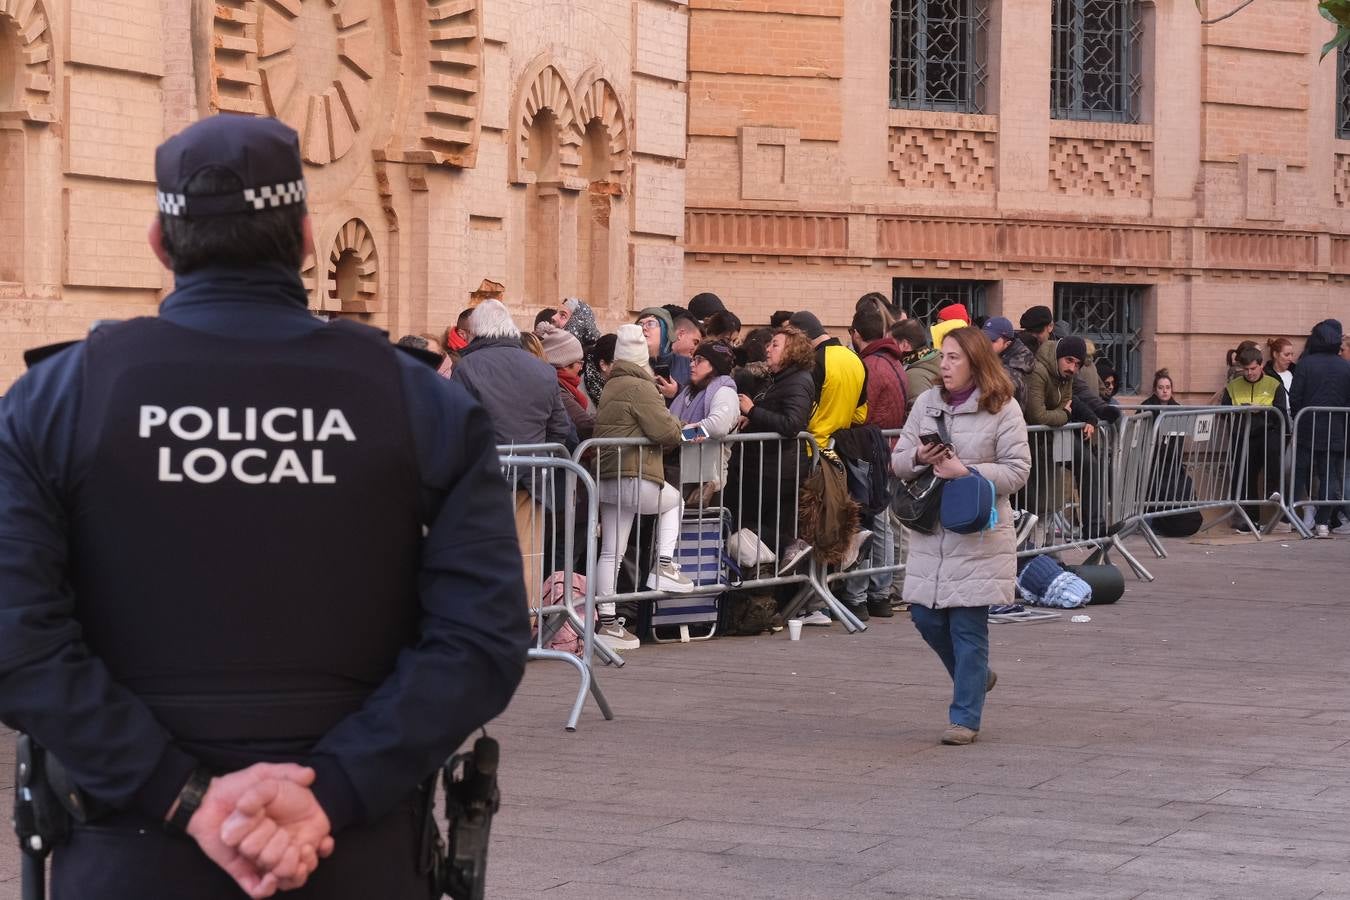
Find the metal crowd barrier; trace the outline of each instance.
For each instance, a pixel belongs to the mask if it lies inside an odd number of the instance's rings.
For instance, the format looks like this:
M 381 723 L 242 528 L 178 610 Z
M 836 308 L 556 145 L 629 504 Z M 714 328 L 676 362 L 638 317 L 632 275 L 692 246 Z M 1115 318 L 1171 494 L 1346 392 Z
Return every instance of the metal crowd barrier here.
M 1149 407 L 1127 420 L 1122 445 L 1125 454 L 1118 467 L 1116 487 L 1121 535 L 1141 534 L 1159 558 L 1167 555 L 1152 525 L 1159 519 L 1217 510 L 1224 514 L 1201 524 L 1201 531 L 1236 517 L 1239 526 L 1259 538 L 1283 518 L 1300 527 L 1285 501 L 1286 419 L 1280 410 L 1270 407 L 1168 407 Z M 1262 525 L 1261 506 L 1272 505 L 1276 515 Z
M 655 499 L 656 485 L 630 487 L 631 475 L 606 478 L 599 476 L 598 461 L 602 455 L 613 462 L 605 466 L 620 473 L 660 468 L 684 503 L 685 516 L 702 520 L 710 516 L 724 516 L 726 536 L 748 529 L 771 549 L 777 560 L 769 574 L 746 574 L 731 588 L 753 590 L 796 584 L 799 590 L 786 607 L 785 616 L 801 609 L 814 593 L 852 633 L 867 628 L 826 586 L 824 569 L 813 558 L 779 575 L 783 552 L 800 537 L 798 509 L 801 485 L 820 458 L 820 448 L 807 432 L 790 439 L 773 433 L 749 433 L 684 445 L 671 452 L 668 468 L 666 451 L 641 438 L 594 438 L 579 444 L 572 457 L 595 474 L 601 505 L 601 538 L 604 542 L 607 521 L 621 527 L 613 537 L 623 539 L 622 526 L 628 522 L 629 536 L 611 554 L 600 552 L 594 579 L 603 586 L 597 590 L 597 603 L 668 599 L 679 594 L 653 588 L 643 576 L 654 567 L 656 553 L 647 554 L 655 525 L 643 520 L 667 504 Z M 637 552 L 627 553 L 630 542 Z
M 562 445 L 539 445 L 530 447 L 506 446 L 499 448 L 499 463 L 510 488 L 523 561 L 523 574 L 535 637 L 528 654 L 530 659 L 563 661 L 576 669 L 581 682 L 565 724 L 566 731 L 575 731 L 588 693 L 592 696 L 606 721 L 614 716 L 594 674 L 593 661 L 597 653 L 606 661 L 621 667 L 623 660 L 595 639 L 596 606 L 593 584 L 588 578 L 584 596 L 578 597 L 572 587 L 580 537 L 586 572 L 595 571 L 595 541 L 589 537 L 597 532 L 598 512 L 594 481 L 585 469 L 570 459 Z M 581 656 L 548 647 L 550 640 L 567 624 L 582 640 Z M 553 573 L 561 573 L 561 595 L 553 602 L 544 603 L 543 586 Z M 577 521 L 579 487 L 585 494 L 583 521 L 586 530 L 578 534 Z M 574 607 L 581 600 L 582 613 L 578 615 Z
M 1295 528 L 1306 537 L 1310 534 L 1311 514 L 1320 507 L 1341 508 L 1341 518 L 1350 522 L 1350 481 L 1347 477 L 1347 449 L 1350 445 L 1350 408 L 1326 407 L 1306 407 L 1294 417 L 1287 486 L 1287 505 L 1294 513 L 1291 518 Z

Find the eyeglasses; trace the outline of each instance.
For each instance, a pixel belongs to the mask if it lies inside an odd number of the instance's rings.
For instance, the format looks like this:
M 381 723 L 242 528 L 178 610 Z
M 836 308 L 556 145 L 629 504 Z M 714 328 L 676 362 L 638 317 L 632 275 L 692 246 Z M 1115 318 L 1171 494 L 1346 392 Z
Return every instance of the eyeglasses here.
M 660 323 L 654 319 L 646 319 L 641 321 L 637 324 L 644 330 L 654 330 L 659 329 Z

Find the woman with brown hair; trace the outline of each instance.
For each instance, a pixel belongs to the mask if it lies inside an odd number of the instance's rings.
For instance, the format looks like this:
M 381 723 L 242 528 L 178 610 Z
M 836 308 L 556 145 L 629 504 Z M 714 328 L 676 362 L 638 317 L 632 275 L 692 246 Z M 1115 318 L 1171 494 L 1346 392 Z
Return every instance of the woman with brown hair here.
M 735 517 L 736 528 L 749 528 L 784 561 L 785 546 L 795 534 L 797 517 L 797 489 L 808 468 L 803 445 L 794 439 L 807 427 L 814 403 L 814 350 L 804 334 L 795 328 L 785 327 L 776 330 L 767 348 L 767 361 L 771 376 L 767 385 L 754 396 L 739 394 L 742 433 L 776 433 L 787 441 L 735 443 L 724 496 Z
M 1291 395 L 1294 377 L 1297 366 L 1294 361 L 1295 357 L 1294 345 L 1289 339 L 1282 337 L 1268 339 L 1266 343 L 1269 353 L 1269 359 L 1264 367 L 1265 373 L 1280 380 L 1286 390 L 1286 400 Z M 1292 409 L 1285 408 L 1286 414 L 1292 416 Z
M 1013 386 L 982 330 L 968 327 L 950 332 L 942 342 L 940 368 L 941 382 L 917 397 L 892 456 L 892 466 L 897 476 L 909 480 L 930 466 L 942 478 L 955 479 L 974 472 L 994 484 L 997 521 L 991 528 L 972 534 L 949 532 L 939 524 L 932 535 L 911 533 L 903 593 L 918 631 L 942 661 L 953 681 L 953 697 L 941 743 L 957 745 L 973 743 L 979 731 L 985 695 L 998 679 L 989 667 L 987 607 L 1012 603 L 1016 573 L 1015 541 L 1009 497 L 1026 484 L 1031 466 L 1027 427 L 1020 409 L 1012 400 Z M 941 419 L 951 443 L 922 441 L 921 437 L 938 434 Z

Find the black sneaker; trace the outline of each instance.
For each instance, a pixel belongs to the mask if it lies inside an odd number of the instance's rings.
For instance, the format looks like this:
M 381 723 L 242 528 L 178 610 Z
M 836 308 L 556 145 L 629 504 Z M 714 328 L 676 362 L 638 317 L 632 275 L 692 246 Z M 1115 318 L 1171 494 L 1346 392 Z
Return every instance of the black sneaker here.
M 889 597 L 880 599 L 868 599 L 866 606 L 867 610 L 871 616 L 882 618 L 887 618 L 894 617 L 894 613 Z
M 850 604 L 846 608 L 861 621 L 865 622 L 870 619 L 869 609 L 868 604 L 862 604 L 854 605 Z

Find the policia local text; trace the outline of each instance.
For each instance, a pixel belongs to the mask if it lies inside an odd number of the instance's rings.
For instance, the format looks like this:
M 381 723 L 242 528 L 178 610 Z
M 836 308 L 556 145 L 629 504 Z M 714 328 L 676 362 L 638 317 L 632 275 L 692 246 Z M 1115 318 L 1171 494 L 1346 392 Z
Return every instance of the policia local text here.
M 248 442 L 258 444 L 227 452 L 211 447 L 196 447 L 180 455 L 171 446 L 158 447 L 158 481 L 179 482 L 186 480 L 206 485 L 227 478 L 249 485 L 276 484 L 289 480 L 301 484 L 336 484 L 337 478 L 325 471 L 323 449 L 309 449 L 307 461 L 297 449 L 275 446 L 297 442 L 318 443 L 339 439 L 354 443 L 357 438 L 341 409 L 321 411 L 308 408 L 279 407 L 263 410 L 251 406 L 239 411 L 220 406 L 214 413 L 197 406 L 183 406 L 170 411 L 161 406 L 145 405 L 140 406 L 138 436 L 147 440 L 171 435 L 181 441 Z

